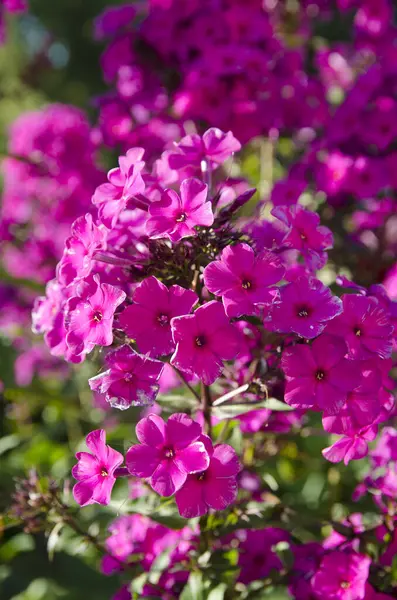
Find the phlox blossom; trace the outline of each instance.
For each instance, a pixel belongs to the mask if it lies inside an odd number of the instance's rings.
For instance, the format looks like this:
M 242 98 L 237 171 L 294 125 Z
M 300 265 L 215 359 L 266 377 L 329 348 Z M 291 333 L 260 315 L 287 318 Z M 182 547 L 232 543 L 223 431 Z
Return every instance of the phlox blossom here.
M 221 296 L 227 317 L 237 317 L 244 314 L 250 315 L 258 313 L 258 306 L 271 304 L 277 296 L 277 289 L 273 285 L 282 279 L 285 270 L 279 258 L 270 251 L 264 251 L 256 256 L 251 247 L 243 243 L 232 246 L 228 246 L 222 252 L 220 259 L 209 264 L 204 271 L 204 281 L 208 290 L 217 296 Z
M 73 477 L 78 480 L 73 489 L 73 495 L 77 503 L 83 506 L 90 504 L 97 503 L 105 505 L 109 504 L 111 494 L 116 478 L 114 474 L 116 469 L 123 463 L 123 456 L 118 452 L 106 444 L 106 434 L 104 430 L 97 430 L 88 434 L 86 438 L 86 444 L 91 453 L 83 452 L 79 452 L 75 455 L 79 462 L 73 467 L 72 472 Z
M 177 285 L 168 288 L 156 278 L 152 276 L 141 282 L 134 291 L 133 298 L 133 304 L 127 307 L 121 314 L 119 318 L 120 327 L 126 332 L 129 337 L 135 339 L 141 352 L 145 352 L 154 357 L 167 354 L 174 350 L 175 346 L 172 338 L 171 327 L 171 318 L 188 314 L 198 299 L 196 294 L 191 290 L 185 289 Z
M 176 494 L 176 501 L 179 512 L 184 518 L 191 518 L 201 516 L 207 513 L 209 509 L 222 510 L 231 504 L 236 500 L 238 490 L 237 477 L 240 470 L 240 464 L 236 453 L 232 447 L 226 444 L 212 445 L 210 438 L 203 435 L 200 439 L 204 443 L 209 459 L 209 464 L 207 468 L 188 476 L 185 483 Z
M 91 389 L 105 395 L 105 399 L 114 407 L 124 410 L 133 405 L 142 406 L 153 404 L 159 390 L 159 380 L 164 367 L 163 363 L 135 352 L 127 345 L 123 345 L 108 354 L 105 359 L 108 370 L 90 379 L 89 384 Z
M 169 154 L 169 162 L 171 169 L 178 170 L 187 166 L 194 166 L 202 169 L 203 163 L 208 163 L 207 168 L 214 168 L 219 166 L 224 162 L 235 152 L 240 151 L 241 145 L 229 130 L 226 134 L 217 128 L 211 128 L 204 133 L 202 137 L 196 134 L 186 136 L 175 146 L 175 150 Z
M 145 151 L 141 148 L 131 148 L 124 156 L 119 156 L 119 167 L 110 170 L 108 174 L 108 182 L 98 186 L 93 196 L 92 201 L 98 208 L 98 215 L 101 222 L 109 229 L 115 225 L 121 212 L 127 207 L 128 202 L 136 196 L 144 191 L 145 185 L 141 172 L 145 164 L 142 159 Z
M 149 218 L 146 224 L 147 232 L 150 238 L 154 239 L 168 237 L 171 241 L 176 242 L 183 238 L 193 236 L 196 234 L 194 226 L 211 226 L 214 220 L 214 216 L 212 210 L 211 202 L 207 200 L 208 187 L 198 179 L 192 178 L 183 180 L 180 187 L 180 196 L 174 190 L 168 189 L 163 192 L 160 200 L 151 203 L 149 207 Z
M 173 338 L 176 345 L 176 349 L 171 359 L 171 364 L 186 373 L 197 376 L 207 385 L 212 384 L 222 372 L 224 360 L 233 360 L 240 351 L 241 335 L 238 329 L 230 323 L 221 303 L 215 301 L 211 301 L 198 308 L 193 314 L 174 318 L 171 322 Z
M 333 319 L 342 312 L 342 301 L 337 297 L 332 295 L 331 291 L 317 279 L 313 278 L 300 277 L 280 288 L 280 301 L 272 304 L 268 313 L 265 317 L 265 326 L 271 330 L 283 333 L 296 333 L 304 338 L 312 339 L 318 336 L 325 328 L 327 322 Z
M 362 600 L 365 596 L 365 592 L 366 582 L 368 578 L 371 561 L 369 557 L 362 554 L 338 551 L 334 551 L 324 556 L 317 571 L 312 579 L 312 589 L 316 598 L 331 600 Z
M 201 472 L 206 470 L 210 461 L 207 449 L 201 440 L 202 430 L 199 424 L 183 413 L 174 413 L 165 423 L 160 416 L 152 414 L 140 420 L 136 427 L 136 435 L 140 443 L 132 446 L 126 453 L 126 464 L 129 471 L 133 476 L 147 478 L 152 488 L 162 496 L 170 496 L 181 488 L 189 474 Z
M 67 305 L 65 320 L 66 330 L 66 344 L 70 352 L 75 356 L 79 357 L 91 352 L 96 345 L 107 346 L 111 345 L 113 341 L 113 333 L 112 329 L 115 310 L 126 298 L 125 292 L 116 287 L 106 283 L 101 283 L 99 278 L 96 274 L 92 280 L 85 281 L 81 289 L 81 295 L 70 298 Z

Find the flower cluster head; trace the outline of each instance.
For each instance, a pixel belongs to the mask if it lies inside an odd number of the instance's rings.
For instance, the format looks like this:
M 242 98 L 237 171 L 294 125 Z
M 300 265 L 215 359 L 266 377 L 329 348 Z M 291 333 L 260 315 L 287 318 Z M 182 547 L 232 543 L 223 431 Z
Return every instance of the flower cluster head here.
M 324 430 L 342 437 L 323 453 L 332 462 L 361 458 L 368 453 L 368 442 L 376 437 L 379 424 L 387 420 L 393 406 L 388 379 L 396 318 L 394 305 L 381 285 L 366 289 L 339 278 L 340 286 L 353 288 L 339 297 L 324 283 L 319 271 L 325 264 L 334 239 L 329 228 L 321 225 L 319 215 L 297 203 L 304 186 L 296 174 L 294 202 L 280 193 L 270 216 L 253 225 L 238 221 L 236 212 L 253 196 L 247 185 L 225 181 L 222 166 L 241 147 L 232 133 L 211 128 L 204 135 L 187 135 L 153 161 L 142 147 L 130 148 L 93 195 L 93 211 L 75 220 L 53 282 L 48 284 L 47 296 L 37 300 L 33 315 L 34 330 L 44 334 L 52 353 L 77 363 L 85 360 L 96 346 L 110 348 L 102 353 L 104 368 L 89 380 L 90 388 L 112 407 L 151 406 L 171 373 L 185 382 L 200 381 L 204 391 L 217 382 L 227 396 L 241 386 L 249 399 L 266 399 L 270 393 L 297 412 L 276 416 L 265 408 L 240 416 L 241 426 L 245 432 L 263 429 L 288 430 L 309 410 L 321 412 Z M 167 450 L 168 429 L 172 430 L 173 416 L 163 428 L 161 417 L 150 416 L 152 441 L 138 428 L 141 445 L 131 448 L 127 464 L 131 474 L 150 480 L 153 489 L 164 495 L 175 495 L 181 513 L 186 515 L 229 504 L 235 495 L 236 464 L 227 458 L 227 451 L 204 437 L 196 422 L 190 443 Z M 222 490 L 221 471 L 230 472 L 229 487 Z M 196 509 L 185 503 L 195 487 Z M 152 455 L 139 463 L 138 457 L 146 452 Z M 210 489 L 218 489 L 218 502 Z

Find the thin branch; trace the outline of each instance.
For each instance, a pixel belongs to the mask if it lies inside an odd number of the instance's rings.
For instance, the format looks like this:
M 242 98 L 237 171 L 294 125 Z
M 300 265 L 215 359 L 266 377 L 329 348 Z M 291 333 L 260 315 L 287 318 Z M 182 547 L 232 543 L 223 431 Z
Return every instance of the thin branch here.
M 212 430 L 211 415 L 212 402 L 210 388 L 209 386 L 202 383 L 201 392 L 202 411 L 203 411 L 204 420 L 207 436 L 211 437 Z
M 247 383 L 223 395 L 215 400 L 212 404 L 213 407 L 218 406 L 224 403 L 233 398 L 237 395 L 243 393 L 247 391 L 249 387 L 249 384 Z
M 173 368 L 181 380 L 186 386 L 198 401 L 201 402 L 201 398 L 200 396 L 187 380 L 181 371 L 175 367 L 173 365 Z

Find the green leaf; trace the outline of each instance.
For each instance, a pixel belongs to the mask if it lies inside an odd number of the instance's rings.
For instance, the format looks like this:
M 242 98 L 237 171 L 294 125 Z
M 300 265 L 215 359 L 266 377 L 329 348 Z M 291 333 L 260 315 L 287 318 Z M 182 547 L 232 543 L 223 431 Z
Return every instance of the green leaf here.
M 50 534 L 47 541 L 47 550 L 50 562 L 51 561 L 52 561 L 54 557 L 55 550 L 60 536 L 60 533 L 64 525 L 63 521 L 60 521 L 55 525 Z
M 17 447 L 21 441 L 20 437 L 16 434 L 10 434 L 10 435 L 2 437 L 0 440 L 0 456 L 4 453 Z
M 263 409 L 267 409 L 275 411 L 289 411 L 294 410 L 289 405 L 275 398 L 269 398 L 261 403 L 243 404 L 226 404 L 212 408 L 212 412 L 217 418 L 222 419 L 233 418 L 250 412 L 254 410 Z
M 187 583 L 182 592 L 180 596 L 180 600 L 204 600 L 205 597 L 204 594 L 203 577 L 201 572 L 193 571 L 190 575 Z
M 220 583 L 220 584 L 210 591 L 207 597 L 207 600 L 223 600 L 224 598 L 225 593 L 227 589 L 227 585 L 224 583 Z

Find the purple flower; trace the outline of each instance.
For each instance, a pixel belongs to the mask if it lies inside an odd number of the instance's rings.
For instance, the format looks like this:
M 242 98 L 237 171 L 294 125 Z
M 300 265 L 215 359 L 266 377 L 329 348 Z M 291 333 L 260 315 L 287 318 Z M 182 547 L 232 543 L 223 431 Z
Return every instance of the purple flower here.
M 180 188 L 180 196 L 173 190 L 165 190 L 160 200 L 149 205 L 149 218 L 146 225 L 148 236 L 154 239 L 168 237 L 171 241 L 176 242 L 185 237 L 195 236 L 194 226 L 212 226 L 214 219 L 211 203 L 207 198 L 208 189 L 206 185 L 196 178 L 189 178 L 182 182 Z
M 348 392 L 354 389 L 360 382 L 361 370 L 355 361 L 350 361 L 345 358 L 347 350 L 345 343 L 341 339 L 331 336 L 323 335 L 313 341 L 311 346 L 304 344 L 298 344 L 284 351 L 282 359 L 282 367 L 286 376 L 285 401 L 292 407 L 301 409 L 314 408 L 318 410 L 322 410 L 327 414 L 334 414 L 342 407 L 346 400 Z
M 173 318 L 171 324 L 173 339 L 176 344 L 176 349 L 171 359 L 171 364 L 186 373 L 196 375 L 207 385 L 212 384 L 221 374 L 223 367 L 223 360 L 233 360 L 239 352 L 241 340 L 240 333 L 229 321 L 221 303 L 212 301 L 200 307 L 191 315 L 182 316 Z
M 275 207 L 278 206 L 288 206 L 296 204 L 307 186 L 307 184 L 304 180 L 289 178 L 288 179 L 280 180 L 275 183 L 272 189 L 271 196 L 271 201 Z
M 119 318 L 120 327 L 125 331 L 128 336 L 136 340 L 140 350 L 154 357 L 168 354 L 176 348 L 172 338 L 171 327 L 171 318 L 188 314 L 198 299 L 194 292 L 175 285 L 168 288 L 156 278 L 152 276 L 141 282 L 137 287 L 133 296 L 134 303 L 123 311 Z
M 292 547 L 294 559 L 292 570 L 288 580 L 289 587 L 288 588 L 290 595 L 296 600 L 314 600 L 311 584 L 311 576 L 317 569 L 324 552 L 322 545 L 316 542 L 307 542 L 309 543 L 299 544 Z
M 136 14 L 136 8 L 131 4 L 123 4 L 119 6 L 111 6 L 105 9 L 94 21 L 94 40 L 102 40 L 115 35 L 121 30 L 125 28 L 126 24 L 133 20 Z
M 55 317 L 60 310 L 63 298 L 63 289 L 55 279 L 48 281 L 46 288 L 46 295 L 38 297 L 35 300 L 32 312 L 32 331 L 37 334 L 47 333 L 52 328 Z
M 238 489 L 237 478 L 240 468 L 240 464 L 236 453 L 232 447 L 226 444 L 219 444 L 213 447 L 210 440 L 206 435 L 199 438 L 204 442 L 209 458 L 209 466 L 201 472 L 188 476 L 185 483 L 176 494 L 176 501 L 179 512 L 184 518 L 192 518 L 204 515 L 210 509 L 223 510 L 236 500 Z
M 209 456 L 204 443 L 199 439 L 202 433 L 201 426 L 182 412 L 171 415 L 166 424 L 160 416 L 152 414 L 140 421 L 136 427 L 136 434 L 140 444 L 134 445 L 127 451 L 126 458 L 127 468 L 132 475 L 149 479 L 151 487 L 162 496 L 170 496 L 180 489 L 185 482 L 188 475 L 206 470 L 209 464 Z
M 278 292 L 276 288 L 270 286 L 278 282 L 283 277 L 285 269 L 277 256 L 269 251 L 265 251 L 256 256 L 251 247 L 246 244 L 239 244 L 226 247 L 222 252 L 220 260 L 211 263 L 204 269 L 204 281 L 207 288 L 210 292 L 218 296 L 222 296 L 223 304 L 228 317 L 237 317 L 244 314 L 249 315 L 257 314 L 259 305 L 272 304 Z
M 96 345 L 107 346 L 111 345 L 113 341 L 113 335 L 112 328 L 115 310 L 126 298 L 125 292 L 109 284 L 101 283 L 96 274 L 91 281 L 86 281 L 82 291 L 82 295 L 71 298 L 68 303 L 65 319 L 66 329 L 66 343 L 70 352 L 78 357 L 91 352 Z
M 358 460 L 365 457 L 368 453 L 368 442 L 374 440 L 377 434 L 377 426 L 371 426 L 364 429 L 357 433 L 350 436 L 346 435 L 337 440 L 334 444 L 322 451 L 323 456 L 328 460 L 333 463 L 341 462 L 342 460 L 346 466 L 351 460 Z
M 163 370 L 164 363 L 136 353 L 126 344 L 107 354 L 106 359 L 108 370 L 90 379 L 89 384 L 91 389 L 105 395 L 107 401 L 114 407 L 124 410 L 133 405 L 138 406 L 152 405 L 159 390 L 159 379 Z
M 239 565 L 241 569 L 239 579 L 242 583 L 247 584 L 255 580 L 264 579 L 269 576 L 272 570 L 278 570 L 282 567 L 282 563 L 276 552 L 272 549 L 280 542 L 289 542 L 290 538 L 287 532 L 278 528 L 269 527 L 264 529 L 253 531 L 249 530 L 245 531 L 237 532 L 239 538 L 243 538 L 240 545 L 239 560 Z
M 109 504 L 112 490 L 116 479 L 114 475 L 115 470 L 123 463 L 123 456 L 118 452 L 106 444 L 106 434 L 104 430 L 95 430 L 87 435 L 86 440 L 86 444 L 92 454 L 85 452 L 79 452 L 75 455 L 79 462 L 73 467 L 72 472 L 73 477 L 78 481 L 73 488 L 73 495 L 77 503 L 81 506 L 85 506 L 89 504 L 97 503 L 105 505 Z
M 101 221 L 106 227 L 111 228 L 115 225 L 121 212 L 127 207 L 128 202 L 136 196 L 144 191 L 145 187 L 141 172 L 145 164 L 142 160 L 144 153 L 144 149 L 140 148 L 133 148 L 128 151 L 126 155 L 119 157 L 119 168 L 115 168 L 109 171 L 108 176 L 108 183 L 103 184 L 98 187 L 93 195 L 92 202 L 98 206 L 98 215 Z
M 322 268 L 325 264 L 327 259 L 327 255 L 325 251 L 333 246 L 333 236 L 331 231 L 326 227 L 319 225 L 320 221 L 320 217 L 317 213 L 310 211 L 299 205 L 294 206 L 279 206 L 273 209 L 272 214 L 285 224 L 289 229 L 282 243 L 288 248 L 299 250 L 306 260 L 309 266 L 313 271 Z
M 265 318 L 265 324 L 270 330 L 285 333 L 296 333 L 304 338 L 311 339 L 315 338 L 325 329 L 326 323 L 341 313 L 342 309 L 342 301 L 337 297 L 333 296 L 329 288 L 323 285 L 318 279 L 300 277 L 292 282 L 280 288 L 280 302 L 276 302 L 271 305 L 269 313 Z
M 381 433 L 375 449 L 370 452 L 371 459 L 375 466 L 375 467 L 386 466 L 390 462 L 397 462 L 397 430 L 392 427 L 385 427 Z
M 70 285 L 78 278 L 83 278 L 88 276 L 91 271 L 93 255 L 96 251 L 105 249 L 106 245 L 107 230 L 102 226 L 97 227 L 93 222 L 92 216 L 89 213 L 76 219 L 71 228 L 71 236 L 66 240 L 64 253 L 57 269 L 57 276 L 60 283 L 66 286 Z
M 211 128 L 204 133 L 202 137 L 196 134 L 184 137 L 176 146 L 175 153 L 170 153 L 169 158 L 169 164 L 171 169 L 179 170 L 187 166 L 194 166 L 198 168 L 202 168 L 202 163 L 209 163 L 209 168 L 212 169 L 219 166 L 224 162 L 235 152 L 240 151 L 241 145 L 233 135 L 231 131 L 225 133 L 216 128 Z
M 323 420 L 323 426 L 326 431 L 339 434 L 353 435 L 359 432 L 362 428 L 374 423 L 377 418 L 381 415 L 384 409 L 384 398 L 388 404 L 387 396 L 383 397 L 384 392 L 382 382 L 382 363 L 381 359 L 376 359 L 367 361 L 346 361 L 353 366 L 353 378 L 354 376 L 354 367 L 359 370 L 356 376 L 356 383 L 353 388 L 347 393 L 345 402 L 333 416 L 329 416 L 333 413 L 325 413 Z
M 105 556 L 102 562 L 102 570 L 107 576 L 120 570 L 120 563 L 128 563 L 128 559 L 134 554 L 142 554 L 140 565 L 148 572 L 156 558 L 165 550 L 174 547 L 173 555 L 193 537 L 192 529 L 188 528 L 176 531 L 157 523 L 152 522 L 148 517 L 139 514 L 123 515 L 114 520 L 109 528 L 111 535 L 107 538 L 105 545 L 109 555 Z
M 326 327 L 328 333 L 342 337 L 346 342 L 348 347 L 350 357 L 358 360 L 374 358 L 377 355 L 382 358 L 386 358 L 390 357 L 392 349 L 392 343 L 393 327 L 385 311 L 379 305 L 376 299 L 354 294 L 346 294 L 342 296 L 343 304 L 343 311 L 341 315 Z
M 365 586 L 368 578 L 371 559 L 367 556 L 356 553 L 351 553 L 339 551 L 334 551 L 324 556 L 317 571 L 312 579 L 312 587 L 313 591 L 317 597 L 329 600 L 362 600 L 365 596 Z

